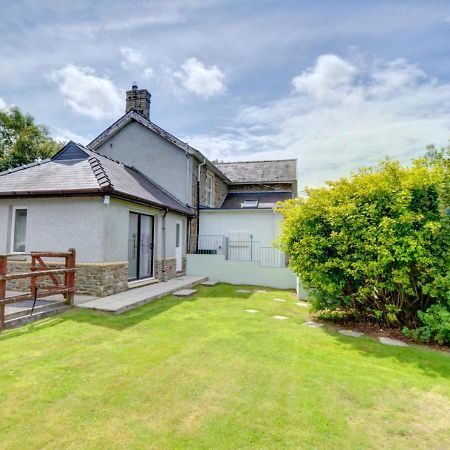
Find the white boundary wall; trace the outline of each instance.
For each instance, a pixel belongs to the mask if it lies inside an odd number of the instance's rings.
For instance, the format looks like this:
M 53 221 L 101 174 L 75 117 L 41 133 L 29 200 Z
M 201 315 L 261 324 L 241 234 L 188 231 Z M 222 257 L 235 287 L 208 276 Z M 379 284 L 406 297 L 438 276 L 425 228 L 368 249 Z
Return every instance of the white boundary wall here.
M 187 254 L 187 275 L 198 276 L 206 276 L 211 280 L 234 284 L 242 284 L 262 286 L 284 289 L 296 289 L 297 284 L 295 274 L 288 268 L 271 268 L 259 267 L 258 262 L 236 261 L 225 260 L 224 255 Z

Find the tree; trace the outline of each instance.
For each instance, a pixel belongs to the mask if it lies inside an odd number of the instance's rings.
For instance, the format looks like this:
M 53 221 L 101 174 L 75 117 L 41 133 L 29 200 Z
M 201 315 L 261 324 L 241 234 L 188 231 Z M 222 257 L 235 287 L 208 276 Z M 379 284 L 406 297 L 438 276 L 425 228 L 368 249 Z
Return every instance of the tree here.
M 0 110 L 0 171 L 2 171 L 33 162 L 39 158 L 44 159 L 50 157 L 62 147 L 62 143 L 56 141 L 52 139 L 46 127 L 42 125 L 35 124 L 34 119 L 31 115 L 23 113 L 16 106 L 6 110 Z
M 396 161 L 383 161 L 376 167 L 365 169 L 347 178 L 327 183 L 326 187 L 307 190 L 307 199 L 296 199 L 283 204 L 278 209 L 285 216 L 279 246 L 291 256 L 290 264 L 314 298 L 316 309 L 338 311 L 359 320 L 376 322 L 395 327 L 416 326 L 420 323 L 419 311 L 426 311 L 432 304 L 440 304 L 445 309 L 450 309 L 450 222 L 448 197 L 449 175 L 445 152 L 414 161 L 411 167 L 403 167 Z

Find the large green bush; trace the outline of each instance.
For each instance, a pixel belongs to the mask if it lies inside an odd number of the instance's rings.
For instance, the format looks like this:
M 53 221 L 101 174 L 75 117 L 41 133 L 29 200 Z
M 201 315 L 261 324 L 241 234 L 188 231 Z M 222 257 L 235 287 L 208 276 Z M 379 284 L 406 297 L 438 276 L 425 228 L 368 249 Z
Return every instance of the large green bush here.
M 447 212 L 449 181 L 448 159 L 436 151 L 428 157 L 416 161 L 409 167 L 402 167 L 398 162 L 384 161 L 376 167 L 362 170 L 348 178 L 329 183 L 323 188 L 307 189 L 308 198 L 289 201 L 278 207 L 284 216 L 280 247 L 291 256 L 290 264 L 314 298 L 316 308 L 343 311 L 359 320 L 373 321 L 398 327 L 416 327 L 419 323 L 418 311 L 426 311 L 431 305 L 439 303 L 448 309 L 450 302 L 450 218 Z

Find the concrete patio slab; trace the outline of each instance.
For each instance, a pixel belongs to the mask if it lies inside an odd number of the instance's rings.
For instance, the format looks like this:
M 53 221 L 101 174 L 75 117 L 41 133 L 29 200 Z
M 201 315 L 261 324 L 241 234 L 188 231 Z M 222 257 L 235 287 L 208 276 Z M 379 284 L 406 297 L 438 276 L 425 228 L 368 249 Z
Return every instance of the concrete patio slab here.
M 257 313 L 260 311 L 252 309 L 248 309 L 246 310 L 245 311 L 245 312 L 252 313 Z
M 102 311 L 116 314 L 120 314 L 124 312 L 138 307 L 180 290 L 190 288 L 207 280 L 207 277 L 193 276 L 181 276 L 171 280 L 133 289 L 106 297 L 99 298 L 79 304 L 77 307 Z
M 307 321 L 309 322 L 305 322 L 303 325 L 310 327 L 316 328 L 324 326 L 324 324 L 311 321 Z
M 196 293 L 198 291 L 194 289 L 183 289 L 181 290 L 176 292 L 172 295 L 179 297 L 188 297 Z
M 387 345 L 402 347 L 408 347 L 408 344 L 402 341 L 394 339 L 387 337 L 379 337 L 379 341 L 384 344 Z
M 74 305 L 95 299 L 96 297 L 91 296 L 87 295 L 75 294 L 74 299 Z M 57 294 L 40 299 L 40 301 L 60 301 L 58 302 L 64 301 L 64 298 L 62 294 Z M 29 293 L 29 291 L 18 291 L 6 290 L 6 298 L 10 297 Z M 18 305 L 16 304 L 14 303 L 14 305 Z M 22 304 L 22 302 L 19 303 Z
M 365 334 L 364 333 L 351 330 L 339 330 L 339 333 L 346 336 L 358 338 Z
M 202 286 L 207 286 L 209 287 L 214 286 L 218 284 L 218 281 L 211 280 L 207 280 L 209 281 L 206 281 L 200 284 L 204 285 Z
M 288 317 L 280 315 L 273 315 L 275 316 L 271 316 L 275 319 L 280 320 L 284 320 L 288 319 Z
M 306 302 L 298 301 L 300 302 L 296 302 L 296 305 L 303 307 L 309 307 L 309 304 Z

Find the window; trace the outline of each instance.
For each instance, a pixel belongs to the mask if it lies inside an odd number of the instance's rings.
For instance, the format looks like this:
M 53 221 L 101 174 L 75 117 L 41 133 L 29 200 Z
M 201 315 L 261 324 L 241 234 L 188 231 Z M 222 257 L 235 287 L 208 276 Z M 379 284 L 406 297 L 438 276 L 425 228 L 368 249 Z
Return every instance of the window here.
M 206 200 L 207 206 L 212 207 L 213 205 L 213 181 L 212 176 L 207 174 L 206 179 Z
M 13 213 L 13 237 L 12 248 L 13 252 L 25 252 L 26 232 L 27 209 L 23 208 L 14 208 Z

